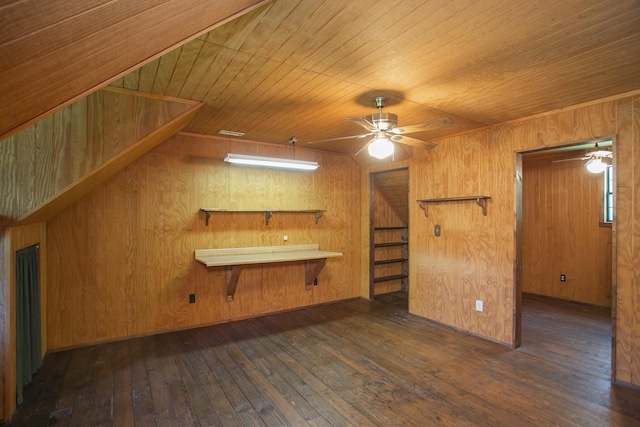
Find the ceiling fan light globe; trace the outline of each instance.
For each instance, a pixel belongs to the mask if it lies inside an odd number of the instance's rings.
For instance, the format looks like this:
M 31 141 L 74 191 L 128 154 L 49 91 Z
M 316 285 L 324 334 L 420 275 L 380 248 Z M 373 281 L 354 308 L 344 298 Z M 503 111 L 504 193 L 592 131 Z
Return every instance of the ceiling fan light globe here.
M 380 159 L 383 159 L 392 155 L 394 151 L 394 146 L 392 142 L 385 138 L 376 138 L 368 145 L 368 152 L 370 156 Z
M 585 163 L 585 166 L 590 173 L 602 173 L 607 168 L 607 164 L 603 162 L 600 158 L 592 158 Z

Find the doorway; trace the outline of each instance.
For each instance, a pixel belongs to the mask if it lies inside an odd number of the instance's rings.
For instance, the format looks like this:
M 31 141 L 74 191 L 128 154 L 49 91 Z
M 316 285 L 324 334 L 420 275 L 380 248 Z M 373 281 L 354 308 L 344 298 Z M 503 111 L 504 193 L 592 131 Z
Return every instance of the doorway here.
M 408 167 L 386 171 L 374 172 L 370 174 L 370 279 L 369 295 L 370 299 L 382 300 L 402 304 L 408 308 L 409 280 L 408 262 L 409 252 L 408 242 L 409 230 L 409 174 Z
M 603 173 L 594 174 L 587 171 L 585 163 L 589 160 L 591 153 L 600 150 L 613 152 L 613 139 L 586 142 L 548 149 L 516 153 L 516 277 L 515 298 L 516 304 L 514 346 L 519 347 L 526 336 L 522 326 L 522 315 L 523 295 L 545 298 L 549 301 L 570 301 L 588 306 L 613 308 L 613 274 L 612 270 L 613 226 L 612 218 L 607 218 L 606 184 Z M 615 169 L 608 169 L 606 173 L 615 173 Z

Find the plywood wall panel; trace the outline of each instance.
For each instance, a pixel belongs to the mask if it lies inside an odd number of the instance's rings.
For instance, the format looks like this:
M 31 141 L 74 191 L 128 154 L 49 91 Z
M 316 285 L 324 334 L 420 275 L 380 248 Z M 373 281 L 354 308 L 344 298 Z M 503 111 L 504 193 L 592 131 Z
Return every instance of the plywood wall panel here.
M 108 182 L 50 221 L 48 231 L 51 239 L 60 240 L 65 233 L 74 233 L 82 249 L 85 263 L 77 268 L 84 273 L 70 281 L 63 276 L 55 286 L 59 301 L 79 287 L 85 295 L 100 296 L 88 304 L 71 307 L 72 317 L 88 317 L 85 327 L 72 325 L 73 334 L 57 329 L 62 326 L 61 319 L 52 319 L 51 346 L 60 348 L 247 317 L 357 296 L 360 253 L 358 215 L 359 167 L 347 156 L 296 149 L 296 157 L 319 161 L 321 168 L 312 174 L 236 167 L 222 161 L 227 151 L 284 157 L 291 155 L 291 149 L 253 143 L 181 135 L 173 138 L 128 167 Z M 304 286 L 304 265 L 299 263 L 245 268 L 240 277 L 234 302 L 227 302 L 225 296 L 226 272 L 222 269 L 208 269 L 194 261 L 194 249 L 295 244 L 318 243 L 321 249 L 343 252 L 343 257 L 329 261 L 318 277 L 319 285 L 308 292 Z M 202 206 L 232 209 L 327 209 L 316 226 L 313 215 L 275 214 L 266 226 L 263 214 L 221 214 L 212 216 L 207 227 L 199 210 Z M 101 221 L 68 231 L 77 211 L 88 218 L 98 209 L 104 210 Z M 57 256 L 50 271 L 66 268 L 69 261 Z M 196 293 L 196 304 L 189 304 L 187 296 Z M 99 241 L 109 242 L 96 248 Z M 103 320 L 108 326 L 98 325 Z
M 562 153 L 554 157 L 524 159 L 523 167 L 523 291 L 527 292 L 603 306 L 611 307 L 611 275 L 607 267 L 611 258 L 611 227 L 601 227 L 602 214 L 600 209 L 604 183 L 602 174 L 593 175 L 586 170 L 582 161 L 554 163 L 554 159 L 571 157 L 572 153 Z M 566 274 L 567 282 L 559 282 L 560 274 Z
M 410 267 L 411 296 L 409 306 L 411 312 L 509 344 L 514 342 L 515 235 L 515 152 L 572 143 L 615 135 L 616 193 L 616 207 L 612 241 L 617 294 L 615 372 L 616 380 L 640 385 L 638 347 L 640 279 L 637 274 L 636 260 L 640 253 L 640 245 L 635 237 L 640 226 L 636 209 L 638 186 L 636 170 L 640 167 L 638 113 L 635 98 L 622 98 L 549 114 L 464 135 L 440 140 L 435 150 L 415 151 L 411 163 L 411 198 L 450 197 L 469 195 L 464 193 L 472 190 L 492 197 L 484 218 L 478 206 L 461 204 L 433 205 L 426 219 L 417 204 L 410 211 L 410 244 L 411 248 Z M 569 220 L 567 202 L 558 199 L 551 211 L 564 220 L 570 234 L 576 236 L 580 233 Z M 548 206 L 553 202 L 552 196 L 534 192 L 532 196 Z M 476 312 L 473 307 L 475 298 L 485 300 L 484 313 Z M 442 226 L 442 237 L 433 238 L 432 229 L 436 222 Z M 563 182 L 578 183 L 570 174 L 558 175 Z M 607 235 L 595 238 L 593 245 L 601 246 Z M 574 245 L 572 251 L 593 250 L 592 246 L 581 247 Z M 465 181 L 475 178 L 476 184 L 460 184 L 462 175 Z M 592 214 L 588 207 L 582 206 L 583 215 Z M 589 291 L 589 299 L 595 299 L 594 291 Z M 554 243 L 548 243 L 548 250 L 554 250 Z M 574 295 L 567 290 L 567 297 Z
M 99 92 L 65 108 L 2 141 L 0 145 L 0 169 L 2 175 L 3 195 L 0 201 L 0 240 L 10 239 L 8 225 L 20 220 L 26 223 L 41 223 L 53 215 L 52 211 L 69 200 L 74 190 L 87 191 L 90 186 L 87 177 L 99 171 L 103 174 L 114 168 L 115 162 L 106 167 L 110 159 L 117 158 L 130 147 L 134 157 L 141 144 L 136 144 L 142 136 L 158 134 L 157 128 L 167 122 L 172 123 L 194 107 L 193 103 L 169 101 L 156 97 L 145 97 L 112 90 Z M 95 292 L 89 293 L 80 288 L 62 298 L 56 291 L 57 283 L 52 284 L 52 298 L 46 303 L 58 311 L 54 319 L 45 319 L 69 341 L 89 334 L 94 341 L 103 339 L 111 329 L 122 330 L 121 319 L 113 315 L 112 307 L 119 302 L 108 289 L 118 282 L 111 273 L 122 282 L 121 271 L 104 261 L 104 254 L 109 248 L 107 244 L 94 254 L 99 263 L 94 274 L 73 268 L 54 271 L 57 278 L 67 283 L 94 281 L 96 285 Z M 73 259 L 73 264 L 84 265 L 89 255 L 81 249 L 88 244 L 83 237 L 66 233 L 52 245 L 55 249 L 53 256 L 54 262 L 67 262 Z M 104 199 L 98 199 L 84 212 L 71 211 L 73 227 L 89 227 L 105 220 Z M 4 419 L 12 414 L 16 388 L 11 386 L 15 364 L 4 360 L 4 384 L 10 386 L 3 388 Z M 0 281 L 7 292 L 3 295 L 5 302 L 13 300 L 13 282 L 3 274 Z M 2 352 L 12 358 L 16 349 L 7 341 L 2 343 Z M 0 271 L 7 272 L 12 259 L 3 256 Z M 108 241 L 114 230 L 108 230 L 95 241 Z M 13 324 L 5 322 L 2 326 L 5 335 L 12 333 Z M 88 311 L 78 313 L 71 308 L 86 305 Z M 13 309 L 7 309 L 4 316 L 13 316 Z M 29 227 L 15 227 L 10 230 L 23 230 Z M 46 252 L 41 245 L 41 254 Z
M 638 330 L 640 326 L 639 305 L 640 284 L 637 262 L 640 245 L 637 235 L 640 224 L 638 217 L 638 168 L 640 164 L 640 153 L 637 147 L 640 142 L 639 128 L 638 97 L 618 102 L 618 141 L 623 140 L 633 142 L 623 147 L 615 163 L 620 172 L 616 177 L 616 210 L 614 214 L 618 225 L 615 230 L 615 248 L 617 255 L 616 278 L 616 342 L 615 361 L 619 379 L 634 384 L 640 384 L 640 371 L 637 346 L 640 345 Z M 634 166 L 623 170 L 623 165 Z
M 632 328 L 627 331 L 632 337 L 631 339 L 632 345 L 631 360 L 633 361 L 629 383 L 640 384 L 640 268 L 637 262 L 634 265 L 634 272 L 633 285 L 629 287 L 629 294 L 634 296 L 631 310 L 625 314 L 632 313 Z M 635 191 L 634 200 L 634 251 L 637 261 L 640 250 L 640 181 L 640 173 L 637 173 L 637 168 L 640 167 L 640 138 L 640 96 L 635 96 L 633 100 L 632 118 L 633 128 L 632 144 L 634 148 L 634 155 L 633 159 L 636 172 L 634 175 L 634 187 Z
M 82 178 L 102 164 L 173 118 L 193 107 L 193 103 L 171 102 L 158 98 L 139 96 L 112 90 L 102 90 L 23 130 L 2 141 L 2 154 L 0 158 L 0 166 L 8 186 L 0 201 L 0 215 L 5 223 L 10 223 L 38 206 L 66 187 Z

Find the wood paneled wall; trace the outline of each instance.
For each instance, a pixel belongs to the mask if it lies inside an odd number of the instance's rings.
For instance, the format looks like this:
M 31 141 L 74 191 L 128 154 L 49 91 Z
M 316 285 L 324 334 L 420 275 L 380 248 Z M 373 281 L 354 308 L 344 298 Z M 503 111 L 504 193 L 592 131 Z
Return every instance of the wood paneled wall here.
M 296 157 L 320 162 L 317 172 L 303 173 L 241 167 L 222 162 L 226 152 L 291 157 L 291 147 L 233 141 L 181 134 L 173 137 L 122 171 L 105 184 L 62 212 L 48 223 L 47 234 L 49 249 L 49 348 L 56 349 L 237 319 L 359 296 L 358 273 L 360 269 L 359 168 L 349 156 L 296 149 Z M 330 259 L 320 274 L 318 286 L 307 292 L 304 286 L 304 265 L 298 263 L 249 267 L 242 272 L 234 302 L 225 302 L 225 269 L 209 269 L 194 261 L 194 249 L 296 244 L 318 243 L 321 249 L 342 252 L 343 257 Z M 312 215 L 274 214 L 267 226 L 261 214 L 213 214 L 207 227 L 200 207 L 235 209 L 326 209 L 316 226 Z M 196 294 L 196 304 L 189 304 L 189 294 Z
M 616 220 L 613 230 L 615 292 L 616 300 L 615 377 L 619 381 L 640 385 L 640 268 L 636 261 L 640 256 L 640 240 L 633 237 L 640 232 L 640 216 L 636 213 L 640 201 L 640 148 L 640 96 L 627 96 L 539 116 L 441 140 L 436 148 L 428 151 L 415 150 L 411 163 L 411 199 L 460 196 L 482 194 L 491 196 L 486 218 L 474 202 L 431 205 L 427 219 L 417 204 L 412 208 L 410 218 L 410 312 L 511 345 L 514 341 L 515 279 L 515 190 L 516 152 L 616 135 Z M 435 237 L 432 230 L 436 223 L 442 226 L 442 237 Z M 484 312 L 474 310 L 476 298 L 484 301 Z
M 109 89 L 99 91 L 77 102 L 0 142 L 0 180 L 3 190 L 0 200 L 0 229 L 38 206 L 74 182 L 93 171 L 101 165 L 172 119 L 193 107 L 192 103 L 168 102 L 166 98 L 134 95 L 130 92 Z
M 138 150 L 137 141 L 154 133 L 157 129 L 193 108 L 193 103 L 173 102 L 163 97 L 134 95 L 121 90 L 111 89 L 97 92 L 0 142 L 0 180 L 3 189 L 0 201 L 0 285 L 2 291 L 0 304 L 3 308 L 0 323 L 1 336 L 8 337 L 12 332 L 12 310 L 10 304 L 14 300 L 13 254 L 22 242 L 27 247 L 30 227 L 6 228 L 26 214 L 36 211 L 47 202 L 56 202 L 56 196 L 72 186 L 82 182 L 82 191 L 90 191 L 83 179 L 130 147 Z M 16 351 L 7 339 L 0 343 L 0 350 L 4 358 L 3 371 L 3 420 L 9 417 L 15 404 L 15 387 L 11 387 L 15 364 L 10 362 Z M 45 210 L 39 212 L 40 221 L 44 222 L 54 214 Z M 41 254 L 47 249 L 41 244 Z M 41 260 L 43 268 L 46 262 Z M 66 201 L 70 198 L 67 192 Z
M 611 261 L 611 226 L 600 226 L 603 215 L 602 203 L 604 183 L 603 174 L 590 174 L 584 166 L 584 161 L 553 162 L 554 159 L 573 157 L 570 152 L 552 156 L 523 158 L 522 209 L 523 234 L 522 279 L 522 291 L 542 295 L 603 306 L 611 307 L 612 282 Z M 560 274 L 566 274 L 566 282 L 560 282 Z

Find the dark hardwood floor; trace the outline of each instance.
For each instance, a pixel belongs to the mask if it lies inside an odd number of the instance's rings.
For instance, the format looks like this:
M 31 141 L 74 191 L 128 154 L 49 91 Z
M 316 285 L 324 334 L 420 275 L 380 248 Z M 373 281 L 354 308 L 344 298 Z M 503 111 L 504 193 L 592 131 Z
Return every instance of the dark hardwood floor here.
M 49 354 L 34 381 L 25 390 L 25 403 L 21 405 L 9 426 L 283 426 L 345 426 L 350 425 L 381 426 L 415 425 L 482 426 L 640 426 L 640 392 L 610 384 L 610 314 L 608 310 L 529 297 L 525 298 L 523 314 L 523 346 L 515 350 L 438 325 L 407 313 L 402 294 L 393 294 L 374 301 L 354 300 L 237 322 Z

